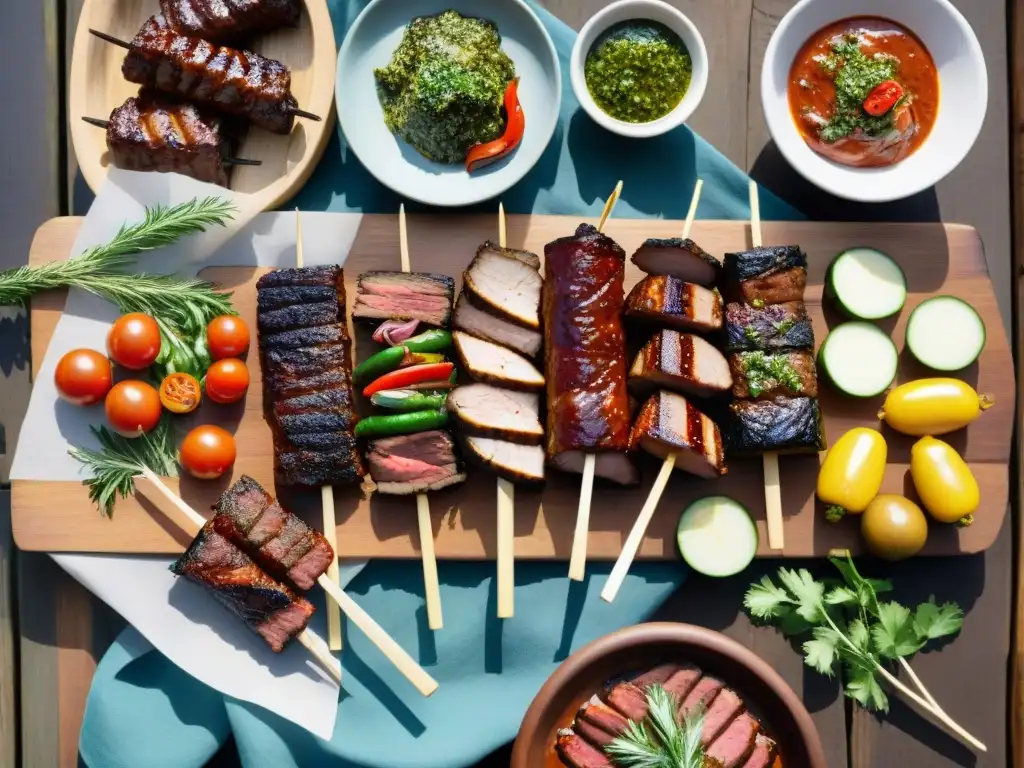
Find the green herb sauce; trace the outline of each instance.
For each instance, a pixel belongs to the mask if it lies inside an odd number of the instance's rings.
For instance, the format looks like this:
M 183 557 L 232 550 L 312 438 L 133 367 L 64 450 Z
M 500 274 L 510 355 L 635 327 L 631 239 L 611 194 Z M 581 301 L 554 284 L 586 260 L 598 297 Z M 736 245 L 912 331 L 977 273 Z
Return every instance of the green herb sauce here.
M 869 136 L 879 136 L 892 130 L 897 112 L 905 97 L 884 115 L 876 117 L 867 114 L 863 108 L 864 101 L 873 89 L 885 81 L 896 79 L 899 62 L 894 56 L 878 53 L 869 58 L 861 50 L 858 36 L 851 33 L 832 43 L 832 54 L 821 58 L 819 62 L 823 69 L 835 78 L 836 99 L 833 115 L 818 132 L 822 140 L 831 143 L 843 138 L 859 129 Z
M 748 342 L 753 343 L 760 341 L 760 334 L 756 328 L 752 325 L 749 324 L 744 327 L 744 335 Z
M 757 397 L 765 390 L 780 385 L 798 393 L 802 388 L 798 373 L 789 361 L 785 354 L 773 355 L 767 355 L 762 351 L 741 353 L 740 357 L 742 368 L 747 380 L 748 389 L 752 397 Z
M 589 92 L 599 107 L 611 117 L 627 122 L 642 123 L 654 121 L 670 113 L 682 100 L 691 82 L 692 62 L 687 48 L 677 34 L 664 25 L 653 21 L 627 21 L 613 26 L 596 41 L 587 56 L 584 68 L 585 78 Z
M 792 318 L 787 318 L 778 322 L 773 322 L 772 324 L 779 336 L 784 336 L 795 326 L 795 320 Z
M 377 89 L 388 129 L 409 143 L 428 159 L 449 164 L 462 163 L 472 146 L 498 139 L 504 131 L 505 120 L 502 111 L 505 90 L 515 76 L 515 64 L 501 48 L 501 36 L 491 21 L 464 16 L 451 9 L 434 16 L 416 18 L 409 25 L 388 66 L 374 71 Z

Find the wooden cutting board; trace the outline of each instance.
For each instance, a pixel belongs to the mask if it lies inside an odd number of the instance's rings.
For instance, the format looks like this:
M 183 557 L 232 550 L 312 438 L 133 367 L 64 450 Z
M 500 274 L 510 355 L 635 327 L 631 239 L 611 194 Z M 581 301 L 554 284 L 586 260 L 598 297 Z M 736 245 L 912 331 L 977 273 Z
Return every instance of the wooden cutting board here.
M 979 390 L 995 397 L 997 405 L 969 427 L 946 438 L 966 457 L 982 489 L 982 506 L 970 528 L 932 525 L 926 555 L 974 554 L 994 542 L 1007 508 L 1015 391 L 1012 357 L 976 230 L 962 225 L 895 224 L 764 223 L 765 243 L 799 243 L 809 254 L 807 301 L 819 344 L 839 318 L 831 308 L 821 306 L 824 269 L 835 254 L 848 246 L 871 245 L 891 254 L 907 273 L 910 295 L 898 319 L 883 323 L 902 351 L 905 323 L 911 309 L 931 294 L 954 293 L 976 307 L 987 325 L 988 342 L 980 361 L 960 375 Z M 643 559 L 675 559 L 674 533 L 680 511 L 692 499 L 711 493 L 727 494 L 743 502 L 757 519 L 761 535 L 760 556 L 822 557 L 835 548 L 862 549 L 856 519 L 828 525 L 814 495 L 819 458 L 811 455 L 780 458 L 786 548 L 782 553 L 767 550 L 760 460 L 731 460 L 727 477 L 707 482 L 675 472 L 638 555 Z M 188 540 L 154 508 L 164 502 L 143 485 L 134 499 L 119 501 L 112 520 L 104 518 L 88 500 L 85 488 L 76 482 L 13 482 L 13 529 L 19 547 L 30 550 L 177 554 Z M 414 499 L 366 495 L 358 487 L 338 487 L 335 492 L 341 557 L 419 557 Z M 430 495 L 437 557 L 453 559 L 495 558 L 496 486 L 493 475 L 474 468 L 468 483 Z M 552 471 L 544 492 L 519 491 L 516 497 L 515 548 L 518 559 L 569 559 L 580 479 Z M 409 219 L 412 269 L 460 276 L 481 241 L 496 236 L 496 219 L 488 216 L 416 216 Z M 249 354 L 252 384 L 243 408 L 203 405 L 197 418 L 224 424 L 238 435 L 239 456 L 233 475 L 248 474 L 272 489 L 272 438 L 261 414 L 258 355 Z M 643 456 L 644 483 L 636 490 L 602 485 L 594 494 L 588 554 L 594 560 L 615 559 L 657 471 L 657 461 Z M 399 269 L 397 216 L 366 215 L 344 269 L 350 297 L 359 272 L 369 269 Z M 876 416 L 882 398 L 856 402 L 823 384 L 821 402 L 830 444 L 853 426 L 879 426 Z M 508 221 L 508 243 L 542 254 L 545 243 L 574 231 L 578 218 L 512 215 Z M 63 217 L 44 224 L 32 244 L 31 264 L 66 258 L 81 220 Z M 255 281 L 264 270 L 210 267 L 201 274 L 234 291 L 236 307 L 255 330 Z M 698 221 L 691 235 L 708 251 L 718 254 L 749 247 L 749 226 L 742 222 Z M 32 302 L 32 363 L 37 370 L 63 306 L 64 296 L 56 291 Z M 630 253 L 647 237 L 678 236 L 681 222 L 611 219 L 605 230 Z M 883 428 L 890 448 L 883 492 L 913 494 L 908 461 L 912 439 Z M 205 512 L 231 480 L 203 481 L 182 478 L 179 492 L 194 508 Z M 320 493 L 278 490 L 286 507 L 318 520 Z M 930 375 L 904 353 L 900 356 L 899 383 Z M 361 326 L 355 336 L 356 360 L 365 359 L 376 347 Z M 627 291 L 642 275 L 629 263 L 626 275 Z M 645 342 L 647 334 L 631 332 L 633 344 Z

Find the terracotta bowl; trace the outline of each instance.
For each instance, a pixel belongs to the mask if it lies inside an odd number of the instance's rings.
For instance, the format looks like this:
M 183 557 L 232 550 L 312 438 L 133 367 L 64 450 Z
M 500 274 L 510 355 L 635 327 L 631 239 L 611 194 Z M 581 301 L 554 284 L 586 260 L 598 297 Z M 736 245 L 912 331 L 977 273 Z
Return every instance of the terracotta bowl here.
M 542 687 L 527 712 L 514 745 L 511 768 L 538 768 L 561 765 L 552 755 L 557 730 L 567 725 L 580 704 L 602 688 L 607 681 L 633 671 L 641 672 L 662 663 L 674 661 L 695 663 L 704 671 L 722 679 L 742 697 L 751 711 L 761 719 L 769 733 L 779 743 L 785 768 L 827 768 L 823 747 L 811 717 L 799 698 L 769 664 L 735 641 L 717 632 L 691 625 L 676 623 L 648 623 L 625 629 L 594 641 L 568 658 Z

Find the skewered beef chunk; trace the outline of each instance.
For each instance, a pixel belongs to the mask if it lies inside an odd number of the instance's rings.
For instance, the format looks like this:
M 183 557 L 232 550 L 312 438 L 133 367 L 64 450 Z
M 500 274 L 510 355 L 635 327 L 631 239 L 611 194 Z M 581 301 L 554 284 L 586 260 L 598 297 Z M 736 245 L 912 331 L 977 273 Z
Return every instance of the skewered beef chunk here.
M 468 456 L 484 467 L 512 482 L 524 484 L 541 484 L 544 480 L 544 465 L 545 459 L 543 447 L 536 445 L 524 445 L 487 437 L 466 436 L 465 445 Z
M 643 271 L 651 275 L 668 275 L 686 282 L 712 288 L 719 280 L 723 265 L 718 259 L 705 251 L 691 239 L 647 239 L 631 257 L 634 264 Z
M 447 327 L 450 320 L 454 295 L 454 280 L 448 276 L 424 273 L 413 273 L 378 271 L 362 273 L 358 278 L 356 294 L 353 309 L 353 317 L 367 319 L 418 320 L 429 325 Z
M 258 309 L 261 313 L 296 304 L 304 304 L 331 301 L 335 301 L 336 287 L 332 284 L 324 285 L 283 285 L 275 287 L 265 287 L 260 290 L 257 297 Z
M 487 312 L 528 328 L 540 329 L 539 311 L 542 281 L 538 266 L 533 266 L 531 262 L 496 246 L 488 241 L 479 248 L 475 257 L 464 274 L 464 287 L 471 299 Z
M 261 276 L 257 282 L 257 291 L 287 287 L 314 286 L 324 286 L 333 287 L 338 291 L 344 291 L 343 271 L 337 266 L 331 265 L 286 268 L 271 270 Z
M 186 97 L 197 103 L 209 105 L 225 112 L 245 117 L 258 126 L 272 132 L 287 135 L 292 129 L 297 102 L 290 92 L 291 76 L 289 70 L 280 62 L 252 52 L 216 46 L 202 39 L 179 34 L 171 29 L 163 15 L 150 17 L 132 40 L 122 67 L 122 74 L 128 81 Z
M 312 433 L 331 433 L 353 429 L 355 425 L 355 420 L 350 408 L 338 411 L 330 410 L 312 410 L 305 412 L 276 415 L 273 420 L 275 431 L 279 430 L 285 436 L 290 439 L 296 435 Z M 334 408 L 333 405 L 326 408 Z
M 328 452 L 357 451 L 357 441 L 351 430 L 342 430 L 344 431 L 332 432 L 294 433 L 287 437 L 288 441 L 298 449 L 320 452 Z
M 179 33 L 219 43 L 238 42 L 248 37 L 270 32 L 282 26 L 295 26 L 300 19 L 301 5 L 299 0 L 160 0 L 161 12 L 173 29 Z
M 722 299 L 718 292 L 692 283 L 686 283 L 674 277 L 664 276 L 648 276 L 633 287 L 626 300 L 626 313 L 629 318 L 650 321 L 680 329 L 707 332 L 719 330 L 723 323 Z
M 726 309 L 727 351 L 739 351 L 767 350 L 783 348 L 814 349 L 814 331 L 802 300 L 769 305 L 759 308 L 743 303 L 728 303 Z
M 676 454 L 676 467 L 702 478 L 716 478 L 727 473 L 721 436 L 717 425 L 680 395 L 661 390 L 650 397 L 641 408 L 631 432 L 630 443 L 632 449 L 639 447 L 651 454 L 663 459 L 672 454 Z
M 272 393 L 274 399 L 283 399 L 311 393 L 334 387 L 345 386 L 350 386 L 350 375 L 344 370 L 338 368 L 327 372 L 308 375 L 283 375 L 265 374 L 264 379 L 267 390 Z
M 777 743 L 762 733 L 758 733 L 755 739 L 755 743 L 754 748 L 751 754 L 743 764 L 743 768 L 772 768 L 773 763 L 777 753 Z
M 734 382 L 732 390 L 734 397 L 742 399 L 753 399 L 774 400 L 777 396 L 817 398 L 818 390 L 815 360 L 811 351 L 755 351 L 730 354 L 729 362 Z
M 751 304 L 755 307 L 786 302 L 802 301 L 806 282 L 807 255 L 797 246 L 767 246 L 736 253 L 725 254 L 725 271 L 731 298 Z
M 724 730 L 728 724 L 745 708 L 743 702 L 735 692 L 728 688 L 722 688 L 705 712 L 701 738 L 702 744 L 706 746 L 713 742 Z
M 297 485 L 310 486 L 337 485 L 355 482 L 365 474 L 361 458 L 355 448 L 346 446 L 343 450 L 284 450 L 276 452 L 275 461 L 275 482 L 284 485 Z
M 268 348 L 263 354 L 268 368 L 263 373 L 270 376 L 288 376 L 299 378 L 338 369 L 347 358 L 347 347 L 342 344 L 324 344 L 319 346 L 305 347 L 294 349 L 276 349 Z
M 595 473 L 616 481 L 632 479 L 629 460 L 624 455 L 628 448 L 630 420 L 629 396 L 627 390 L 625 333 L 622 322 L 625 253 L 613 240 L 589 225 L 581 224 L 573 236 L 555 240 L 545 246 L 545 278 L 543 286 L 548 417 L 546 453 L 550 462 L 566 471 L 582 470 L 584 454 L 620 454 L 622 460 L 611 466 L 597 461 Z
M 774 400 L 735 401 L 730 406 L 730 416 L 724 429 L 726 449 L 731 456 L 751 456 L 769 452 L 811 453 L 826 450 L 826 443 L 818 400 L 806 397 L 791 398 L 779 397 Z
M 453 441 L 449 433 L 443 430 L 432 430 L 423 432 L 378 439 L 369 442 L 366 458 L 369 465 L 371 477 L 379 492 L 391 495 L 407 495 L 438 489 L 464 481 L 466 476 L 461 472 Z
M 453 389 L 448 395 L 446 403 L 448 410 L 456 417 L 467 432 L 524 444 L 540 444 L 543 439 L 543 428 L 540 421 L 539 394 L 507 390 L 481 383 L 475 383 Z
M 347 408 L 351 406 L 351 402 L 348 389 L 344 387 L 338 387 L 288 398 L 272 403 L 271 410 L 274 416 L 278 418 L 278 423 L 283 425 L 281 418 L 288 415 L 301 415 L 311 409 Z M 339 429 L 346 429 L 348 425 Z
M 571 729 L 563 729 L 558 732 L 556 747 L 559 755 L 565 764 L 571 768 L 614 768 L 614 764 L 604 754 L 601 750 L 593 746 Z
M 332 343 L 348 343 L 348 335 L 344 323 L 336 323 L 329 325 L 298 329 L 277 333 L 260 335 L 261 349 L 276 351 L 292 350 Z
M 503 346 L 471 335 L 463 331 L 455 330 L 452 336 L 464 371 L 475 380 L 498 385 L 510 389 L 529 391 L 542 390 L 544 386 L 544 377 L 531 362 L 521 355 Z
M 257 324 L 261 333 L 272 333 L 296 329 L 336 323 L 344 320 L 343 308 L 335 298 L 331 300 L 309 304 L 296 304 L 272 310 L 257 312 Z
M 472 304 L 465 295 L 460 295 L 453 314 L 453 326 L 472 335 L 512 349 L 528 357 L 535 358 L 541 348 L 543 337 L 541 333 L 535 330 L 528 329 L 487 313 Z
M 247 534 L 260 519 L 267 508 L 274 503 L 273 497 L 258 483 L 247 475 L 243 475 L 230 488 L 221 495 L 214 508 L 232 518 L 240 530 Z
M 740 768 L 754 750 L 755 740 L 759 730 L 759 723 L 753 716 L 745 712 L 732 721 L 722 734 L 714 740 L 706 752 L 706 757 L 717 762 L 722 768 Z
M 629 374 L 630 389 L 635 393 L 646 395 L 656 388 L 662 387 L 683 393 L 701 396 L 710 396 L 726 392 L 733 386 L 733 378 L 727 361 L 720 351 L 704 339 L 694 335 L 666 329 L 655 334 L 636 356 Z
M 270 577 L 237 546 L 215 530 L 213 520 L 206 523 L 184 553 L 171 567 L 172 572 L 206 586 L 219 602 L 234 613 L 263 638 L 276 653 L 282 651 L 287 642 L 305 629 L 314 611 L 313 605 L 280 582 Z

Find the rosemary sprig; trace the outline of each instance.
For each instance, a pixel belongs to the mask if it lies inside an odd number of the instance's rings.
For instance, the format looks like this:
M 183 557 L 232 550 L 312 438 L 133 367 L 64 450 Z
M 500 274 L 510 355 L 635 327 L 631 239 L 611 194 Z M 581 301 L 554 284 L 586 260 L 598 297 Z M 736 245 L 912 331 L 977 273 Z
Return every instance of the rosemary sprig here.
M 638 723 L 631 720 L 625 732 L 605 747 L 605 751 L 616 763 L 624 768 L 703 768 L 705 755 L 701 740 L 704 717 L 703 707 L 699 706 L 689 711 L 681 721 L 678 716 L 679 704 L 675 697 L 659 685 L 652 685 L 646 691 L 648 714 L 645 720 Z
M 101 444 L 101 449 L 97 450 L 80 448 L 69 451 L 70 455 L 88 468 L 91 476 L 82 483 L 89 488 L 89 497 L 106 516 L 111 517 L 118 497 L 125 498 L 135 492 L 135 480 L 144 466 L 161 476 L 176 476 L 176 456 L 173 429 L 166 414 L 152 431 L 137 438 L 129 439 L 112 432 L 103 426 L 90 428 Z

